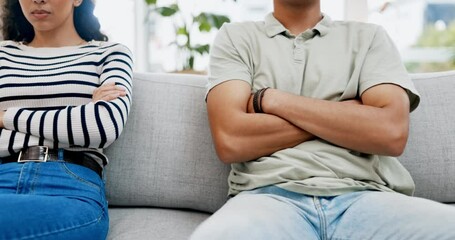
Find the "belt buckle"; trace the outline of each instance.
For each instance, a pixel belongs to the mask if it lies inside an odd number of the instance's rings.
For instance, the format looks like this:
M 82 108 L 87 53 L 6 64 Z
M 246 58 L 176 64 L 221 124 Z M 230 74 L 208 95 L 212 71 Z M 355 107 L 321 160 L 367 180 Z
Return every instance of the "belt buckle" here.
M 30 147 L 25 150 L 20 151 L 17 162 L 21 163 L 26 162 L 45 162 L 48 160 L 48 156 L 49 148 L 46 146 L 34 146 Z

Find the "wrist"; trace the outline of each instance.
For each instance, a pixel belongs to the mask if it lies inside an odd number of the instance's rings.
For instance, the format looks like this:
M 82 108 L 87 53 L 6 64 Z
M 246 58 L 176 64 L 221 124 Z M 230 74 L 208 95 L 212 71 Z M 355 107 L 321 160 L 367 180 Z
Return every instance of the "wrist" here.
M 265 91 L 262 98 L 261 105 L 263 112 L 266 113 L 273 114 L 273 110 L 276 103 L 275 93 L 277 92 L 279 92 L 275 89 L 270 88 Z
M 255 93 L 254 93 L 252 101 L 253 107 L 255 113 L 264 113 L 263 109 L 262 108 L 262 100 L 265 93 L 269 88 L 267 87 L 259 90 Z

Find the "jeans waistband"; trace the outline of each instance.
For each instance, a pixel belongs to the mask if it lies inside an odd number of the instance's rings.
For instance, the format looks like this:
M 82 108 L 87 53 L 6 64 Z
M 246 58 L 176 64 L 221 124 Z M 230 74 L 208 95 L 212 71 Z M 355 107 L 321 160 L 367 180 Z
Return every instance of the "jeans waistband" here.
M 26 148 L 22 149 L 19 153 L 6 157 L 0 158 L 2 164 L 16 162 L 20 163 L 29 162 L 36 162 L 59 161 L 66 161 L 64 162 L 75 164 L 86 167 L 94 171 L 101 177 L 103 168 L 93 159 L 89 156 L 82 152 L 75 152 L 62 149 L 50 149 L 45 146 L 33 146 Z

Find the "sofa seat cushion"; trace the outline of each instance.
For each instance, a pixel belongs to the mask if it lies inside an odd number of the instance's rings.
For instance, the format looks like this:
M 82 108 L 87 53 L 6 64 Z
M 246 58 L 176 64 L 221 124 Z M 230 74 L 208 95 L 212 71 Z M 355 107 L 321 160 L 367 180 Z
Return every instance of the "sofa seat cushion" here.
M 156 208 L 109 208 L 110 222 L 110 228 L 108 238 L 112 240 L 131 239 L 187 239 L 190 235 L 200 223 L 210 216 L 209 214 L 200 212 L 179 210 L 175 210 Z

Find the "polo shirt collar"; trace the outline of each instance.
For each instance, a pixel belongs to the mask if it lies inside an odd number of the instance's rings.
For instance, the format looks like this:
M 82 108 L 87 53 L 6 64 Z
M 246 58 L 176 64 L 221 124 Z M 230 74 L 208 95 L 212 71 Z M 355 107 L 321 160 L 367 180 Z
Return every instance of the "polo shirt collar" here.
M 275 36 L 284 32 L 288 32 L 288 31 L 273 15 L 273 13 L 270 13 L 266 16 L 265 21 L 265 28 L 267 36 L 271 38 Z M 327 34 L 332 24 L 332 20 L 326 14 L 322 13 L 323 18 L 316 25 L 312 30 L 315 32 L 319 33 L 320 36 L 323 36 Z

